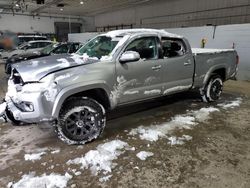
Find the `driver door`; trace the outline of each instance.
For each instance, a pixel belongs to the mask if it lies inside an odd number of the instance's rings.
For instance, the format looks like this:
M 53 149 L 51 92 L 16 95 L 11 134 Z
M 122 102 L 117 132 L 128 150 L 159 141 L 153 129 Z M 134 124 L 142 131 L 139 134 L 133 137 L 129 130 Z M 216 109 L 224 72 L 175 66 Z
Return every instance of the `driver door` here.
M 163 75 L 162 68 L 162 61 L 159 61 L 159 50 L 158 52 L 159 40 L 157 36 L 153 36 L 141 37 L 133 39 L 130 42 L 123 51 L 123 53 L 127 51 L 135 51 L 139 53 L 141 58 L 139 61 L 132 62 L 122 63 L 118 61 L 116 67 L 117 79 L 116 88 L 119 94 L 118 100 L 118 104 L 123 104 L 146 99 L 154 98 L 160 96 L 162 93 L 162 79 Z

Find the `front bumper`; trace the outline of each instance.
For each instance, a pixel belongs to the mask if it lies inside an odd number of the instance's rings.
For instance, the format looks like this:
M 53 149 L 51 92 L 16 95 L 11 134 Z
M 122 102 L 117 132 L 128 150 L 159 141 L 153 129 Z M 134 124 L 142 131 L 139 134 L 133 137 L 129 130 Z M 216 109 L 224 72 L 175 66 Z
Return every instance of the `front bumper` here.
M 45 98 L 42 93 L 32 93 L 32 97 L 30 94 L 22 94 L 17 97 L 19 98 L 15 98 L 7 95 L 6 98 L 5 98 L 8 110 L 12 113 L 13 117 L 15 120 L 27 123 L 35 123 L 52 121 L 56 118 L 51 117 L 52 112 L 52 108 L 53 104 L 45 100 Z M 29 111 L 24 111 L 20 109 L 19 104 L 24 101 L 29 103 L 33 105 L 33 110 L 28 112 Z

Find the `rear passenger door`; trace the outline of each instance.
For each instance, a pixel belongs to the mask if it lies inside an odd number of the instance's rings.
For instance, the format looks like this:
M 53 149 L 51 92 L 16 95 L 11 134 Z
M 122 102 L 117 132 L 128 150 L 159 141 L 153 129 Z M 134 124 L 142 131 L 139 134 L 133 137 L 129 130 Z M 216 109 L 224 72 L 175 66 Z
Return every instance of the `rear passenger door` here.
M 185 41 L 181 39 L 164 38 L 163 37 L 161 41 L 163 53 L 164 60 L 163 58 L 163 70 L 164 74 L 163 79 L 164 84 L 163 87 L 163 94 L 166 95 L 171 94 L 190 89 L 192 87 L 194 70 L 195 67 L 192 52 L 191 52 L 187 50 L 191 48 L 190 47 L 186 45 Z
M 136 38 L 129 42 L 123 51 L 123 53 L 127 51 L 135 51 L 139 53 L 141 58 L 139 61 L 125 63 L 123 64 L 118 61 L 116 66 L 117 80 L 117 84 L 115 89 L 118 89 L 117 93 L 119 94 L 118 103 L 122 104 L 123 103 L 127 103 L 135 101 L 138 101 L 150 98 L 154 98 L 162 94 L 162 61 L 159 60 L 159 38 L 155 36 L 149 36 L 143 37 Z

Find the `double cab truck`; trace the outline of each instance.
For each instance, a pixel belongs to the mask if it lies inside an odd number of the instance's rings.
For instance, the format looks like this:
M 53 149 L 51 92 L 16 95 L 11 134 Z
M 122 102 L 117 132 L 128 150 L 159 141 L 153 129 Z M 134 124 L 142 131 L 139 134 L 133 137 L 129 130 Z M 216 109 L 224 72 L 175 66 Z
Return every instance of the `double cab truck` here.
M 163 30 L 145 29 L 130 29 L 113 31 L 97 36 L 88 42 L 75 53 L 70 55 L 55 55 L 22 62 L 13 65 L 5 101 L 2 105 L 6 105 L 5 115 L 15 124 L 28 123 L 50 122 L 55 128 L 60 139 L 69 144 L 83 144 L 97 138 L 102 132 L 106 124 L 106 112 L 121 106 L 187 91 L 193 89 L 199 90 L 202 99 L 206 102 L 216 101 L 222 95 L 223 83 L 227 80 L 235 77 L 239 59 L 235 50 L 201 49 L 191 49 L 189 42 L 184 37 L 169 33 Z

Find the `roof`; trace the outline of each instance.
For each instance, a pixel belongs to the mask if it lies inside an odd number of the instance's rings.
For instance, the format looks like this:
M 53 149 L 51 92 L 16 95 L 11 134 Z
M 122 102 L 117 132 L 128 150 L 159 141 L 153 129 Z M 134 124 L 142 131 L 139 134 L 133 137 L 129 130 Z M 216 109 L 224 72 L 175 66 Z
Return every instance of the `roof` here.
M 111 31 L 105 34 L 106 35 L 112 37 L 123 36 L 127 35 L 146 34 L 154 34 L 167 37 L 179 38 L 183 38 L 184 37 L 174 34 L 170 33 L 164 30 L 152 29 L 126 29 L 122 30 L 119 30 Z
M 34 35 L 18 35 L 18 38 L 24 37 L 31 38 L 48 38 L 46 36 Z
M 26 42 L 28 43 L 37 43 L 40 42 L 38 43 L 44 42 L 48 42 L 53 43 L 53 41 L 47 40 L 37 40 L 33 41 Z

